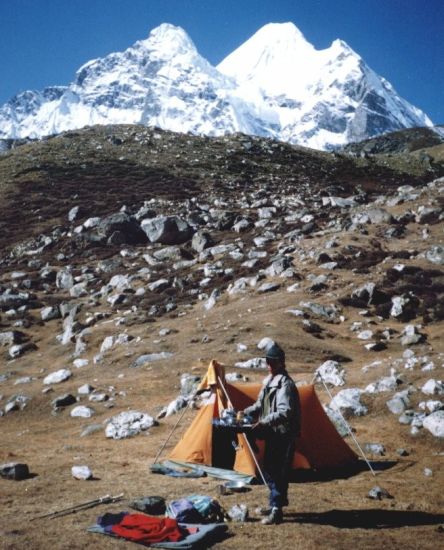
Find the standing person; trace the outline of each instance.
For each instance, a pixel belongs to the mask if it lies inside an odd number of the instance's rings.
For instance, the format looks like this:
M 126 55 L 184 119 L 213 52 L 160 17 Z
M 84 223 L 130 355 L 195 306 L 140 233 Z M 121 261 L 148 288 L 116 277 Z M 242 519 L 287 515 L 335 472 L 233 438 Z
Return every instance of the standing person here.
M 263 524 L 277 524 L 282 522 L 283 516 L 282 508 L 288 505 L 288 490 L 289 476 L 295 448 L 295 440 L 300 431 L 300 405 L 299 396 L 294 382 L 286 371 L 285 360 L 285 353 L 278 344 L 273 343 L 266 348 L 265 358 L 268 366 L 269 374 L 265 379 L 257 400 L 254 404 L 245 409 L 244 413 L 252 416 L 258 420 L 253 428 L 253 437 L 265 440 L 265 447 L 263 465 L 263 472 L 270 491 L 269 500 L 270 509 L 264 512 L 269 515 L 262 520 Z

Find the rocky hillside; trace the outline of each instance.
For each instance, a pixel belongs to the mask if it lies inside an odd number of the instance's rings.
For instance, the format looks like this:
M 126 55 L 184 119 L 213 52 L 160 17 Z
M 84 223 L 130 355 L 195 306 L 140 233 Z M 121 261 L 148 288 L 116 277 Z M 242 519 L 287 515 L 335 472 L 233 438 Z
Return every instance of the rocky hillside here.
M 345 153 L 326 153 L 243 135 L 220 138 L 199 138 L 135 126 L 107 126 L 67 132 L 57 137 L 11 148 L 0 156 L 0 353 L 1 463 L 28 463 L 32 475 L 20 483 L 0 478 L 0 488 L 7 506 L 0 528 L 5 547 L 105 548 L 119 544 L 84 531 L 106 507 L 44 523 L 41 532 L 17 522 L 19 512 L 28 517 L 107 494 L 125 492 L 125 498 L 157 493 L 169 498 L 195 493 L 215 493 L 217 481 L 177 479 L 151 475 L 147 469 L 175 423 L 174 413 L 189 402 L 192 389 L 212 357 L 225 364 L 231 379 L 259 381 L 264 374 L 260 348 L 265 337 L 278 341 L 287 351 L 289 371 L 299 384 L 314 382 L 329 415 L 344 437 L 347 432 L 338 411 L 344 414 L 379 475 L 376 481 L 366 469 L 347 480 L 332 479 L 291 485 L 289 518 L 279 529 L 279 542 L 291 540 L 324 548 L 374 545 L 374 528 L 383 523 L 377 543 L 412 549 L 420 536 L 422 548 L 435 548 L 442 517 L 442 439 L 444 435 L 444 332 L 443 165 L 409 153 L 360 157 Z M 253 524 L 229 526 L 233 536 L 217 548 L 273 547 L 276 535 Z M 266 497 L 263 487 L 239 497 L 251 510 Z M 395 498 L 371 501 L 367 492 L 377 483 Z M 95 483 L 76 480 L 79 465 L 89 466 Z M 229 509 L 238 497 L 224 496 L 221 503 Z M 342 512 L 335 520 L 328 515 L 332 508 Z M 0 465 L 2 477 L 12 470 Z M 184 425 L 193 417 L 188 411 Z
M 441 145 L 444 143 L 444 127 L 438 126 L 433 128 L 412 128 L 389 133 L 355 143 L 351 143 L 342 148 L 342 151 L 361 155 L 372 154 L 370 155 L 379 154 L 408 153 Z

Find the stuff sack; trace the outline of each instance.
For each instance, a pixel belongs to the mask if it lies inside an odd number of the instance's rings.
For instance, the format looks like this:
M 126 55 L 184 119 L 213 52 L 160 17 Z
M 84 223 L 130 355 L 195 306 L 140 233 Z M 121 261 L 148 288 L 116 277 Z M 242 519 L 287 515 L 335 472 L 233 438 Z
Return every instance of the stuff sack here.
M 166 513 L 168 517 L 176 519 L 178 523 L 212 523 L 223 522 L 224 516 L 223 510 L 218 501 L 208 496 L 202 495 L 192 495 L 185 498 L 172 501 L 168 504 Z
M 202 517 L 198 511 L 188 499 L 184 498 L 172 501 L 167 505 L 166 510 L 166 514 L 169 518 L 176 519 L 178 523 L 202 523 Z

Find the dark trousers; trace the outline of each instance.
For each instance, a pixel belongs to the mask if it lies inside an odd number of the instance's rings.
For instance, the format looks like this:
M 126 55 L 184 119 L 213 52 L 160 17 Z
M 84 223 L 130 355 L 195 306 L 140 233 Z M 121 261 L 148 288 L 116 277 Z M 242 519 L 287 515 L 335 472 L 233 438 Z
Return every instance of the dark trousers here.
M 263 469 L 264 476 L 267 482 L 270 491 L 269 500 L 270 507 L 282 508 L 284 506 L 288 505 L 288 491 L 289 477 L 295 449 L 295 439 L 293 433 L 287 434 L 280 434 L 270 430 L 265 439 L 265 447 Z

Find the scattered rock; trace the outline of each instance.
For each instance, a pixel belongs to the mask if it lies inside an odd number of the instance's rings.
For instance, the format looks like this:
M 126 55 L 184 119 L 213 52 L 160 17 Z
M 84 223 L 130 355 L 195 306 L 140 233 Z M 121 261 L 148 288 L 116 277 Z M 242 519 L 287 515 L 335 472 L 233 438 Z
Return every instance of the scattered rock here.
M 27 343 L 13 345 L 9 348 L 8 353 L 10 358 L 13 359 L 21 356 L 28 352 L 33 351 L 37 349 L 37 347 L 34 343 L 30 342 L 25 342 Z
M 27 464 L 21 463 L 9 463 L 5 464 L 0 464 L 0 477 L 17 481 L 23 480 L 28 478 L 30 474 L 29 469 Z
M 69 406 L 77 402 L 76 398 L 71 394 L 67 393 L 57 397 L 53 400 L 52 400 L 51 404 L 53 408 L 60 408 Z
M 231 507 L 229 511 L 227 513 L 230 519 L 235 522 L 240 522 L 242 523 L 247 521 L 249 516 L 249 512 L 248 507 L 244 504 L 235 504 L 235 505 Z
M 436 437 L 440 438 L 444 438 L 444 413 L 443 409 L 438 411 L 434 412 L 426 417 L 423 422 L 423 427 L 427 429 L 430 433 Z
M 374 499 L 377 500 L 388 499 L 392 499 L 394 498 L 387 490 L 382 488 L 379 486 L 375 486 L 370 490 L 368 494 L 368 498 Z
M 5 406 L 4 410 L 5 414 L 14 411 L 20 411 L 24 409 L 27 405 L 31 398 L 25 395 L 12 395 L 8 400 Z
M 86 480 L 93 479 L 93 474 L 89 467 L 85 465 L 80 465 L 78 466 L 73 466 L 71 469 L 72 475 L 75 479 L 82 480 Z
M 244 368 L 261 369 L 265 369 L 267 368 L 267 364 L 265 359 L 261 357 L 259 358 L 253 358 L 242 362 L 238 362 L 233 365 L 237 368 Z
M 386 452 L 384 445 L 377 443 L 366 443 L 364 446 L 364 451 L 371 454 L 381 456 L 385 456 L 385 452 Z
M 43 380 L 43 384 L 47 385 L 60 383 L 69 379 L 72 375 L 71 371 L 68 369 L 61 369 L 59 370 L 54 372 L 46 376 Z
M 21 343 L 25 337 L 25 336 L 22 332 L 18 331 L 9 331 L 5 332 L 1 332 L 0 335 L 0 346 L 10 346 Z
M 85 384 L 80 387 L 79 387 L 77 391 L 79 395 L 87 395 L 93 392 L 94 391 L 94 387 L 89 384 Z
M 439 265 L 444 265 L 444 246 L 440 245 L 435 245 L 437 246 L 432 246 L 425 254 L 426 259 L 432 263 Z
M 399 392 L 393 396 L 390 400 L 386 402 L 386 405 L 392 414 L 400 415 L 406 411 L 410 405 L 410 401 L 408 395 L 408 390 L 402 391 L 404 392 Z
M 334 397 L 330 404 L 332 409 L 340 409 L 343 413 L 350 414 L 356 416 L 362 416 L 368 413 L 367 407 L 360 402 L 361 395 L 364 393 L 363 390 L 356 388 L 350 388 L 339 391 Z
M 72 417 L 89 418 L 95 414 L 95 411 L 91 408 L 86 406 L 80 405 L 78 406 L 73 408 L 70 412 L 70 416 Z
M 61 318 L 61 314 L 59 309 L 58 306 L 47 306 L 49 307 L 42 308 L 40 311 L 41 319 L 46 322 L 55 319 Z
M 401 344 L 404 346 L 408 346 L 418 344 L 426 340 L 426 336 L 418 331 L 417 327 L 413 325 L 407 325 L 404 329 L 402 333 L 401 340 Z
M 345 383 L 345 371 L 340 365 L 337 361 L 328 360 L 315 370 L 316 378 L 334 386 L 343 386 Z
M 156 353 L 146 354 L 139 357 L 130 365 L 133 368 L 137 368 L 149 363 L 161 360 L 168 359 L 174 355 L 173 353 L 169 352 L 160 352 Z
M 422 386 L 421 390 L 424 394 L 431 395 L 444 395 L 444 383 L 440 380 L 430 379 Z

